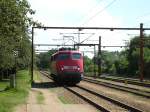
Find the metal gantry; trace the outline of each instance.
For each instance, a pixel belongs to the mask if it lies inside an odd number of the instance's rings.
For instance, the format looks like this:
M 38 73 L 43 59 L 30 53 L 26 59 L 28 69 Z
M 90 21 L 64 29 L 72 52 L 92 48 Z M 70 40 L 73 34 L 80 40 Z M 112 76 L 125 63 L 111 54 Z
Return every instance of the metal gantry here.
M 143 31 L 148 30 L 150 30 L 150 28 L 143 28 L 143 24 L 141 22 L 140 27 L 141 28 L 126 28 L 128 27 L 124 28 L 110 27 L 32 27 L 32 54 L 31 59 L 32 57 L 31 62 L 31 81 L 33 81 L 33 67 L 34 59 L 33 61 L 34 55 L 34 29 L 45 29 L 43 30 L 50 29 L 77 29 L 79 31 L 86 29 L 93 30 L 108 30 L 112 31 L 117 30 L 135 30 L 140 31 L 140 67 L 139 65 L 140 69 L 140 81 L 143 81 L 143 74 L 144 76 L 143 71 L 144 64 L 143 59 Z M 101 46 L 102 48 L 101 43 L 100 41 L 99 44 L 96 45 L 99 45 L 99 50 L 100 50 L 98 54 L 100 55 L 101 53 Z M 121 46 L 102 46 L 105 47 L 121 47 Z M 92 46 L 95 44 L 89 44 Z M 125 46 L 122 46 L 122 48 L 123 47 Z

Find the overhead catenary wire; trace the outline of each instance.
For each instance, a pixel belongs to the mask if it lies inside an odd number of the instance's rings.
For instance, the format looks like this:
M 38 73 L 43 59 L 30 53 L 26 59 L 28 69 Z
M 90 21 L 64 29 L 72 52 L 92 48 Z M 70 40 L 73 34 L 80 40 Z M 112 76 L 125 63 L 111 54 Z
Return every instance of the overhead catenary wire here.
M 149 17 L 150 17 L 150 12 L 146 13 L 145 13 L 141 15 L 139 15 L 135 18 L 133 20 L 135 21 L 136 20 L 140 22 L 141 22 L 141 20 L 145 27 L 146 25 L 146 24 L 150 23 L 149 18 L 148 20 L 144 22 L 144 19 L 142 18 Z M 136 24 L 134 27 L 138 27 Z
M 142 18 L 148 16 L 150 16 L 150 12 L 148 13 L 146 13 L 137 17 L 137 19 Z
M 99 14 L 101 13 L 109 7 L 115 2 L 117 1 L 115 0 L 114 0 L 107 5 L 101 10 L 96 13 L 84 22 L 82 25 L 84 25 L 90 21 Z
M 87 12 L 85 15 L 87 15 L 91 12 L 96 8 L 100 5 L 99 4 L 104 0 L 99 0 L 101 1 L 97 2 L 98 3 L 89 10 Z

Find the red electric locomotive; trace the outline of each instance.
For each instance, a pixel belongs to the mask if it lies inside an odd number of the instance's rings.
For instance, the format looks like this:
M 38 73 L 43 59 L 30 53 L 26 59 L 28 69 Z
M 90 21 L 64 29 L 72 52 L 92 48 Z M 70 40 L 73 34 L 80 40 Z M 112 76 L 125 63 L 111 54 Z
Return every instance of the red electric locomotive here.
M 80 82 L 82 80 L 83 76 L 83 57 L 81 53 L 81 52 L 74 50 L 61 50 L 57 52 L 51 56 L 51 75 L 56 82 L 66 82 L 64 83 L 68 82 L 72 84 L 76 84 Z

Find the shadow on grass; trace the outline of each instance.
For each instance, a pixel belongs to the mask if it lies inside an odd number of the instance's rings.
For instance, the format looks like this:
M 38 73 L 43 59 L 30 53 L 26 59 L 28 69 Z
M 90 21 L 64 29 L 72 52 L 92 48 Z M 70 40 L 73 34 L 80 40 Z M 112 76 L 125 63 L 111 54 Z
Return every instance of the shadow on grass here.
M 9 79 L 4 79 L 0 80 L 0 82 L 9 82 L 11 80 Z
M 6 89 L 0 89 L 0 92 L 2 92 L 6 91 Z
M 8 79 L 4 79 L 0 80 L 0 92 L 3 92 L 9 89 L 9 84 L 10 80 Z
M 0 87 L 0 92 L 4 92 L 10 89 L 9 85 L 8 87 L 7 85 L 6 87 L 1 89 Z

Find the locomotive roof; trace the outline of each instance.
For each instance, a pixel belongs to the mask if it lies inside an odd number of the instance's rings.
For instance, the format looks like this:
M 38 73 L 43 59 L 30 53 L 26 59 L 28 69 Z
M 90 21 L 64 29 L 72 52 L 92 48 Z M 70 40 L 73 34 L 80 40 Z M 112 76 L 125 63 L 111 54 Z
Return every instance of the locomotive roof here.
M 82 53 L 80 51 L 76 50 L 65 50 L 61 51 L 58 51 L 51 56 L 61 53 Z

